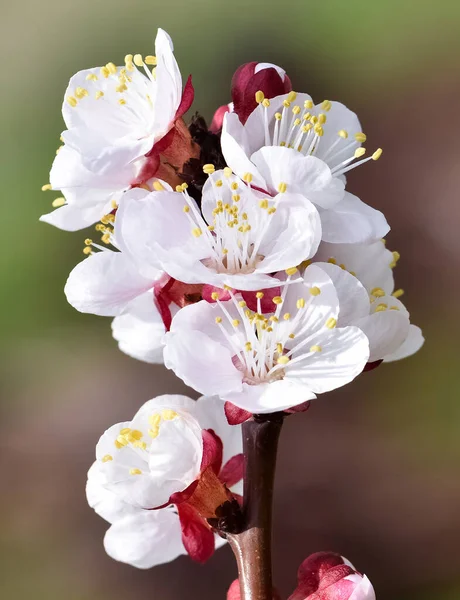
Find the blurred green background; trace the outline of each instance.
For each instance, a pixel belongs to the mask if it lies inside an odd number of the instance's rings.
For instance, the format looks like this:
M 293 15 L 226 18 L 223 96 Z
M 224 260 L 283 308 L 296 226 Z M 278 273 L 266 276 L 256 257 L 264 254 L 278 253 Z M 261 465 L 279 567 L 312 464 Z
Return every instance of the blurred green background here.
M 4 69 L 0 109 L 2 132 L 1 180 L 3 189 L 0 322 L 1 381 L 0 436 L 1 487 L 0 502 L 0 597 L 18 600 L 114 600 L 141 595 L 167 600 L 185 597 L 222 598 L 236 573 L 229 548 L 219 551 L 204 568 L 185 559 L 144 573 L 113 561 L 105 555 L 101 541 L 107 525 L 86 506 L 84 486 L 96 442 L 103 429 L 130 416 L 142 402 L 159 393 L 183 390 L 182 384 L 163 368 L 144 365 L 120 354 L 111 338 L 109 320 L 79 314 L 67 305 L 62 288 L 70 269 L 80 260 L 85 232 L 67 234 L 37 221 L 57 194 L 42 193 L 63 125 L 59 108 L 70 75 L 83 68 L 122 61 L 126 53 L 152 54 L 156 27 L 161 26 L 171 34 L 183 77 L 192 72 L 197 96 L 193 107 L 209 119 L 216 107 L 229 101 L 230 78 L 239 64 L 252 60 L 278 63 L 288 71 L 296 90 L 308 92 L 317 100 L 339 99 L 359 114 L 371 147 L 383 146 L 383 159 L 350 174 L 350 190 L 385 213 L 393 228 L 387 245 L 403 254 L 396 274 L 414 321 L 423 327 L 428 342 L 418 356 L 364 375 L 346 389 L 319 399 L 308 413 L 289 418 L 282 438 L 276 494 L 275 575 L 278 587 L 286 596 L 294 586 L 297 565 L 312 551 L 332 549 L 345 555 L 373 580 L 379 600 L 455 600 L 460 598 L 460 412 L 458 375 L 459 222 L 460 158 L 458 101 L 460 89 L 460 2 L 453 0 L 394 0 L 264 1 L 176 0 L 79 0 L 25 0 L 1 5 L 0 40 Z

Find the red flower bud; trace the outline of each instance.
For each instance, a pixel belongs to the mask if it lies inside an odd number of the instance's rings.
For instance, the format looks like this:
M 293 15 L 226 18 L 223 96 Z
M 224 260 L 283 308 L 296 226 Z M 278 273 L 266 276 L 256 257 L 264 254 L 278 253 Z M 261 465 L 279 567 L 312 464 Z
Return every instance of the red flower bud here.
M 375 600 L 375 592 L 368 578 L 357 572 L 349 562 L 340 555 L 330 552 L 321 552 L 309 556 L 301 565 L 298 571 L 298 586 L 294 592 L 288 600 Z
M 283 69 L 275 65 L 268 63 L 262 63 L 252 62 L 240 66 L 235 73 L 232 79 L 232 98 L 235 110 L 243 125 L 252 111 L 256 108 L 257 104 L 255 97 L 258 91 L 263 92 L 265 98 L 269 99 L 292 91 L 292 85 L 290 80 Z

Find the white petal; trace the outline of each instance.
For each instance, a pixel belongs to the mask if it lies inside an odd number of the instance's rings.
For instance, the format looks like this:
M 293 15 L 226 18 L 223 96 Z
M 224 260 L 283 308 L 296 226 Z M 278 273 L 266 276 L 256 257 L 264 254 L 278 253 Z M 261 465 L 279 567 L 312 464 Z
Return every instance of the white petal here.
M 266 182 L 251 160 L 250 161 L 251 144 L 244 127 L 235 113 L 226 113 L 224 118 L 221 139 L 221 147 L 226 162 L 233 171 L 242 179 L 246 173 L 250 173 L 253 177 L 252 184 L 256 187 L 268 191 Z
M 311 391 L 318 394 L 333 390 L 350 382 L 361 373 L 369 357 L 369 343 L 367 338 L 361 330 L 356 327 L 346 327 L 333 330 L 326 334 L 318 335 L 316 339 L 312 336 L 311 343 L 320 347 L 322 351 L 310 353 L 303 361 L 293 364 L 289 363 L 285 368 L 286 378 L 295 379 L 306 386 Z
M 354 324 L 364 332 L 369 341 L 370 352 L 369 361 L 372 362 L 382 359 L 396 351 L 403 343 L 407 337 L 409 332 L 409 317 L 406 311 L 399 301 L 394 298 L 385 296 L 374 301 L 372 305 L 373 310 L 377 305 L 384 305 L 389 307 L 386 310 L 374 312 L 370 315 L 361 319 L 356 320 Z M 391 309 L 392 305 L 395 309 Z
M 385 244 L 380 240 L 371 244 L 337 244 L 321 243 L 315 261 L 327 262 L 331 259 L 340 265 L 344 267 L 347 271 L 355 273 L 357 277 L 363 284 L 369 293 L 375 288 L 382 288 L 387 294 L 391 294 L 394 288 L 393 272 L 390 266 L 394 259 L 393 255 L 390 251 L 386 249 Z
M 343 326 L 352 324 L 358 319 L 368 316 L 370 303 L 368 293 L 358 279 L 343 269 L 333 264 L 320 262 L 315 264 L 328 274 L 332 281 L 338 296 L 339 304 L 339 326 Z
M 118 343 L 119 349 L 126 354 L 139 360 L 150 363 L 163 363 L 163 339 L 165 332 L 165 327 L 161 317 L 153 301 L 153 292 L 148 291 L 131 302 L 127 307 L 124 313 L 112 320 L 112 330 L 113 336 Z
M 312 203 L 299 194 L 286 193 L 278 195 L 275 199 L 277 208 L 271 219 L 270 226 L 264 235 L 263 241 L 260 246 L 260 253 L 265 257 L 257 266 L 257 270 L 267 273 L 272 273 L 286 269 L 299 264 L 304 260 L 314 255 L 321 239 L 321 224 L 318 212 Z
M 205 395 L 215 395 L 224 396 L 229 392 L 242 390 L 242 374 L 234 366 L 232 360 L 233 352 L 223 345 L 216 342 L 200 331 L 184 330 L 166 334 L 165 339 L 164 361 L 167 368 L 171 369 L 188 385 Z
M 315 394 L 306 386 L 301 382 L 291 379 L 286 378 L 282 380 L 256 385 L 243 384 L 243 388 L 241 392 L 226 394 L 225 399 L 243 409 L 256 414 L 261 414 L 275 412 L 284 410 L 300 404 L 308 400 L 316 398 Z
M 369 579 L 365 576 L 357 575 L 360 579 L 355 589 L 349 598 L 349 600 L 376 600 L 375 592 L 371 583 Z M 349 576 L 344 579 L 350 580 L 353 576 Z
M 263 147 L 252 155 L 251 159 L 267 183 L 270 192 L 276 194 L 279 190 L 279 186 L 283 183 L 287 185 L 287 192 L 302 194 L 312 202 L 323 208 L 329 208 L 339 202 L 344 194 L 344 185 L 342 181 L 333 177 L 329 168 L 326 163 L 312 156 L 305 156 L 293 149 L 284 147 Z
M 89 506 L 94 509 L 96 513 L 110 523 L 112 523 L 130 514 L 135 514 L 138 509 L 120 499 L 117 495 L 104 487 L 107 481 L 105 475 L 99 468 L 99 462 L 95 461 L 88 472 L 88 478 L 86 486 L 86 495 Z
M 219 436 L 223 443 L 223 466 L 231 458 L 242 452 L 242 441 L 241 426 L 233 426 L 229 425 L 224 411 L 224 402 L 216 396 L 212 397 L 202 396 L 195 404 L 192 413 L 199 422 L 203 429 L 211 429 Z
M 357 243 L 362 244 L 375 241 L 383 237 L 389 232 L 390 228 L 383 214 L 362 202 L 360 199 L 345 191 L 345 197 L 335 206 L 328 210 L 320 211 L 323 233 L 322 238 L 324 242 L 337 243 Z
M 104 539 L 105 550 L 113 559 L 144 569 L 169 562 L 186 552 L 181 540 L 181 529 L 178 515 L 170 509 L 162 509 L 155 511 L 146 511 L 140 510 L 137 514 L 129 516 L 114 523 L 107 532 Z
M 89 207 L 79 207 L 72 205 L 64 205 L 47 214 L 41 215 L 40 221 L 45 222 L 65 231 L 77 231 L 88 227 L 99 221 L 106 212 L 103 204 Z
M 155 50 L 157 61 L 157 66 L 155 71 L 156 77 L 156 91 L 154 100 L 155 126 L 156 141 L 169 130 L 181 101 L 182 95 L 182 80 L 178 65 L 173 53 L 173 44 L 171 38 L 162 28 L 158 29 L 155 44 Z
M 69 276 L 64 291 L 70 304 L 79 311 L 104 316 L 115 316 L 120 314 L 132 300 L 153 287 L 153 281 L 140 276 L 135 266 L 124 253 L 114 252 L 108 250 L 91 255 L 76 266 Z
M 195 480 L 200 470 L 202 455 L 202 445 L 201 426 L 187 413 L 179 414 L 171 419 L 160 419 L 155 436 L 149 435 L 152 425 L 147 415 L 135 416 L 132 422 L 114 425 L 103 434 L 96 447 L 96 456 L 100 463 L 99 468 L 107 476 L 106 488 L 114 492 L 124 501 L 140 508 L 152 509 L 168 502 L 171 495 L 184 490 Z M 119 447 L 120 432 L 126 428 L 142 432 L 141 440 L 146 443 L 144 448 L 129 443 Z M 151 417 L 170 407 L 153 402 Z M 106 460 L 108 454 L 112 459 Z
M 393 362 L 410 356 L 416 353 L 423 345 L 425 341 L 422 332 L 420 328 L 411 324 L 409 330 L 409 332 L 405 340 L 395 352 L 385 356 L 384 362 Z

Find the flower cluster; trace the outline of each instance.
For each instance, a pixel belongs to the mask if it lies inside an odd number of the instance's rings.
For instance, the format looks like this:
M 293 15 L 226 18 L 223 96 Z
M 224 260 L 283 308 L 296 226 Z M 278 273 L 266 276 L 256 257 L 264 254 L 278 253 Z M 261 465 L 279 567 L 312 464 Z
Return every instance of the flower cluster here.
M 412 325 L 392 275 L 400 254 L 387 250 L 384 238 L 390 228 L 383 214 L 346 190 L 348 171 L 381 158 L 380 147 L 367 154 L 365 136 L 357 116 L 340 102 L 325 100 L 316 104 L 308 94 L 293 91 L 291 80 L 282 68 L 268 63 L 248 63 L 237 70 L 231 84 L 232 101 L 218 109 L 209 128 L 197 113 L 187 125 L 183 117 L 195 98 L 190 76 L 184 87 L 169 35 L 159 29 L 155 44 L 156 56 L 126 55 L 122 67 L 113 63 L 79 72 L 70 80 L 62 107 L 66 128 L 45 189 L 61 190 L 62 196 L 53 201 L 54 210 L 41 219 L 69 232 L 93 226 L 102 240 L 85 239 L 84 260 L 73 269 L 64 288 L 68 300 L 78 311 L 112 317 L 113 335 L 123 352 L 145 362 L 163 363 L 203 396 L 197 403 L 184 397 L 166 396 L 147 402 L 130 422 L 114 425 L 101 437 L 88 478 L 88 501 L 111 525 L 104 542 L 108 553 L 116 559 L 145 568 L 187 553 L 198 561 L 206 560 L 220 541 L 213 528 L 225 506 L 238 506 L 238 494 L 233 487 L 242 477 L 241 448 L 236 441 L 240 431 L 226 422 L 239 423 L 256 414 L 300 411 L 318 395 L 345 385 L 369 368 L 414 354 L 424 342 L 420 329 Z M 322 589 L 337 586 L 344 590 L 366 587 L 352 567 L 335 559 L 315 579 L 300 587 L 292 598 L 333 598 Z M 341 593 L 340 598 L 372 598 L 371 594 Z

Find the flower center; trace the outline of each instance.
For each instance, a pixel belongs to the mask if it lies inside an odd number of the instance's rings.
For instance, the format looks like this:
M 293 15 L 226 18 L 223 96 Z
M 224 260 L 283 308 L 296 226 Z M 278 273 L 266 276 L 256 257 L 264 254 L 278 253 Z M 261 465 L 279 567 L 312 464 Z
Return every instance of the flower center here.
M 270 225 L 272 215 L 276 212 L 275 201 L 269 197 L 259 200 L 253 196 L 250 188 L 241 185 L 232 174 L 230 169 L 224 169 L 224 179 L 217 179 L 211 178 L 214 197 L 215 206 L 212 210 L 212 218 L 207 222 L 187 192 L 187 183 L 176 187 L 176 191 L 182 192 L 185 202 L 183 209 L 190 223 L 192 235 L 209 249 L 209 256 L 202 260 L 203 264 L 217 273 L 240 274 L 249 274 L 255 271 L 259 263 L 264 257 L 260 251 L 260 247 L 267 230 Z M 223 198 L 224 194 L 231 197 L 231 201 L 225 202 Z

